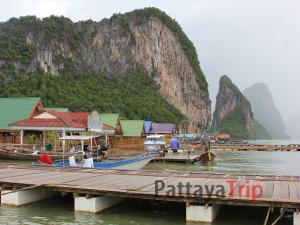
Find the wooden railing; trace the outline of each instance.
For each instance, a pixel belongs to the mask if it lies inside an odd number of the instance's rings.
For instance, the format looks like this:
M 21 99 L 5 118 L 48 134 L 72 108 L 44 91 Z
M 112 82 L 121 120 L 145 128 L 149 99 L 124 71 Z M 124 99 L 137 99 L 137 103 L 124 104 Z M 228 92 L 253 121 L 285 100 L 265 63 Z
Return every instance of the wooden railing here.
M 134 146 L 138 147 L 139 146 L 143 146 L 144 144 L 145 138 L 128 138 L 124 139 L 116 139 L 112 140 L 112 143 L 113 147 L 127 147 Z
M 18 144 L 17 137 L 15 136 L 0 136 L 0 143 L 14 144 Z

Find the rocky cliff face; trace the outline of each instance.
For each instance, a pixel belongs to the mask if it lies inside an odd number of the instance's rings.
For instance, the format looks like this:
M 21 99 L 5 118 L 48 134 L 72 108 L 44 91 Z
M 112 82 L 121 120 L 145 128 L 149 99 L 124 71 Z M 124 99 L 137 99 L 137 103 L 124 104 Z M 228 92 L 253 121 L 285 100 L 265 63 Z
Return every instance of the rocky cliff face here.
M 270 91 L 266 85 L 262 83 L 257 83 L 244 90 L 245 95 L 250 102 L 256 119 L 266 128 L 272 138 L 277 139 L 285 139 L 289 136 L 286 134 L 285 127 L 282 116 L 277 108 L 274 103 L 273 98 Z
M 5 38 L 9 32 L 18 31 L 18 43 L 20 38 L 20 48 L 14 46 L 15 56 L 7 57 L 7 52 L 0 51 L 0 71 L 7 77 L 12 73 L 17 74 L 21 72 L 32 73 L 50 73 L 54 75 L 59 75 L 63 73 L 100 73 L 117 80 L 122 79 L 131 73 L 138 71 L 153 78 L 158 86 L 160 94 L 166 98 L 168 102 L 177 107 L 189 120 L 194 131 L 207 128 L 210 122 L 210 102 L 205 78 L 200 68 L 194 46 L 184 34 L 176 22 L 157 9 L 150 8 L 142 10 L 137 10 L 129 13 L 115 15 L 109 19 L 105 19 L 100 22 L 87 21 L 75 23 L 65 18 L 52 17 L 41 20 L 31 17 L 19 19 L 12 19 L 4 24 L 0 24 L 0 40 Z
M 250 103 L 248 101 L 236 86 L 232 82 L 229 77 L 225 76 L 221 77 L 219 85 L 219 91 L 216 100 L 216 106 L 213 117 L 212 128 L 214 130 L 221 130 L 221 132 L 230 132 L 234 137 L 237 130 L 240 132 L 245 132 L 247 137 L 252 137 L 254 132 L 254 122 L 253 115 Z

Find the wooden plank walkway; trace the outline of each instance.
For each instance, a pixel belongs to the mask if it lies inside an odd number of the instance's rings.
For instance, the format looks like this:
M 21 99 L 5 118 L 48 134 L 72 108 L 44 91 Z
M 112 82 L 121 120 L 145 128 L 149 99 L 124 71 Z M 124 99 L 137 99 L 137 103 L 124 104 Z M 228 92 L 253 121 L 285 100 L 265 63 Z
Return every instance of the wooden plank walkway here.
M 6 164 L 0 164 L 0 184 L 3 189 L 17 189 L 30 186 L 37 185 L 58 191 L 92 196 L 103 195 L 134 198 L 194 203 L 248 205 L 296 208 L 300 208 L 300 177 L 256 176 L 240 176 L 224 174 L 214 174 L 171 171 L 166 170 L 162 171 L 122 170 L 108 170 L 73 168 L 66 168 L 44 167 L 28 165 Z M 157 193 L 155 193 L 155 182 L 163 180 L 165 188 Z M 260 185 L 263 190 L 260 197 L 256 196 L 256 199 L 252 199 L 254 192 L 259 189 L 252 189 Z M 176 188 L 172 196 L 169 187 L 176 187 L 180 184 L 186 185 L 189 181 L 190 187 L 184 186 L 182 189 Z M 224 187 L 224 191 L 222 195 L 218 191 L 220 186 Z M 200 196 L 199 189 L 201 185 L 203 193 Z M 232 189 L 229 182 L 232 182 Z
M 300 145 L 266 145 L 248 144 L 238 144 L 232 145 L 222 144 L 224 145 L 213 144 L 211 147 L 211 149 L 215 150 L 232 151 L 300 151 Z
M 154 159 L 155 161 L 170 162 L 187 163 L 193 163 L 200 160 L 200 155 L 190 155 L 186 154 L 182 155 L 172 154 L 167 154 L 163 157 L 157 157 Z

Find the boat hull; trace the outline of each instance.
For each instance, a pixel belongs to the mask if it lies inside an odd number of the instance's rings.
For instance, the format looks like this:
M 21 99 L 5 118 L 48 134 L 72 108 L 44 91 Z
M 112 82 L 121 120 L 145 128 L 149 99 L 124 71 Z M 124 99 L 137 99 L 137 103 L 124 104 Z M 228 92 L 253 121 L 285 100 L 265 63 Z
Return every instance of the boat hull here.
M 151 158 L 146 158 L 148 159 L 141 160 L 130 164 L 114 167 L 114 169 L 130 170 L 137 170 L 141 169 L 153 159 Z
M 112 162 L 94 162 L 92 168 L 101 169 L 111 169 L 130 170 L 138 170 L 145 166 L 148 163 L 155 157 L 151 155 L 141 155 L 143 156 L 139 156 L 124 160 Z M 57 162 L 53 165 L 56 166 L 60 167 L 63 166 L 70 166 L 68 161 L 65 161 L 64 164 L 61 160 L 61 162 Z M 82 167 L 82 164 L 80 163 L 75 164 L 77 165 L 73 165 L 76 167 Z
M 35 155 L 34 155 L 30 153 L 21 153 L 15 152 L 8 150 L 0 150 L 0 158 L 2 159 L 13 160 L 30 161 L 35 161 L 39 160 L 40 156 L 39 154 Z M 52 159 L 55 160 L 62 160 L 62 155 L 52 155 L 50 154 Z
M 201 153 L 200 158 L 202 163 L 214 162 L 213 161 L 215 160 L 216 156 L 217 155 L 211 152 L 206 152 L 202 154 Z

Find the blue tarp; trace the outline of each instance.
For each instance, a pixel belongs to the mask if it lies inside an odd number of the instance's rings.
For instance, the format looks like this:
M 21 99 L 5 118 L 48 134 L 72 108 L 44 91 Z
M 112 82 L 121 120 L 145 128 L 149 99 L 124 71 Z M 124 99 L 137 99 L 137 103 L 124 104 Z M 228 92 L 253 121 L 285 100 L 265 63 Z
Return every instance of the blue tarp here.
M 170 142 L 170 144 L 171 148 L 176 150 L 180 149 L 180 143 L 176 138 L 172 138 Z
M 148 133 L 151 131 L 152 125 L 152 121 L 145 121 L 144 124 L 145 132 Z
M 192 133 L 184 133 L 182 134 L 177 134 L 176 137 L 183 138 L 194 138 L 198 136 L 202 136 L 200 134 Z

